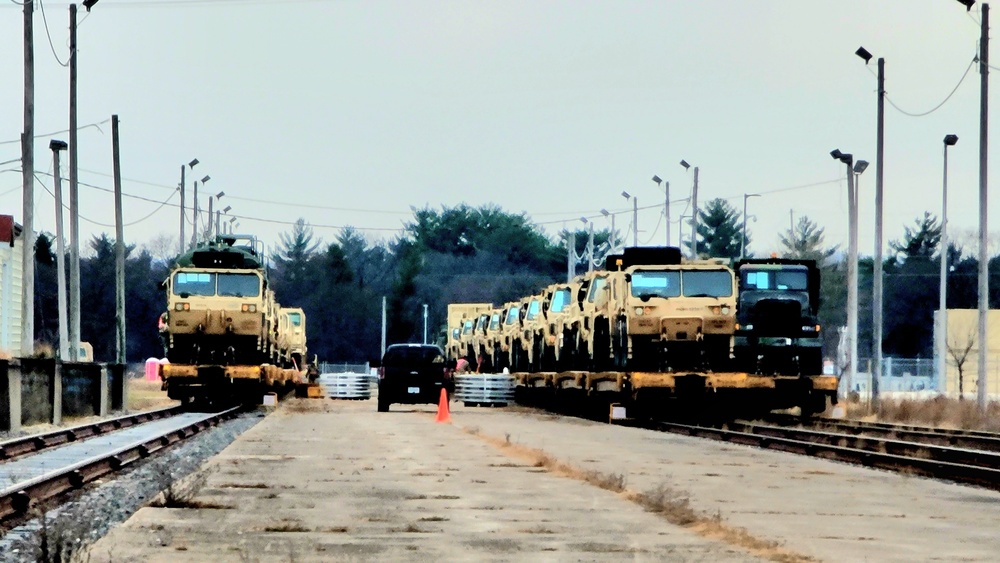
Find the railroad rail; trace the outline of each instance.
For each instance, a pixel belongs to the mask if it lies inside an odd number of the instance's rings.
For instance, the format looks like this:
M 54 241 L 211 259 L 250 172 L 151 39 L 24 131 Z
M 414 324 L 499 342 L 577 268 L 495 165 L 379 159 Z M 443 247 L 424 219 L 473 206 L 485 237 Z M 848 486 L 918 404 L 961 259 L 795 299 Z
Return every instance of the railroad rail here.
M 766 422 L 782 426 L 800 426 L 865 436 L 908 441 L 929 444 L 995 452 L 1000 452 L 1000 434 L 983 431 L 939 428 L 878 422 L 871 422 L 825 418 L 819 418 L 804 420 L 798 417 L 777 416 L 765 418 Z M 745 424 L 756 424 L 748 421 L 739 421 Z
M 25 513 L 30 507 L 59 496 L 113 472 L 213 426 L 241 411 L 243 407 L 234 407 L 214 414 L 196 413 L 179 414 L 170 418 L 140 424 L 128 429 L 106 435 L 101 439 L 88 440 L 54 449 L 21 459 L 0 464 L 0 521 Z
M 152 421 L 174 416 L 184 411 L 181 405 L 162 409 L 147 411 L 115 418 L 105 419 L 92 423 L 65 428 L 49 432 L 24 436 L 0 442 L 0 462 L 13 460 L 51 448 L 105 434 Z
M 864 466 L 971 484 L 994 490 L 1000 490 L 1000 453 L 904 441 L 809 429 L 731 422 L 724 428 L 665 422 L 650 422 L 647 427 L 672 433 L 705 438 L 806 455 Z

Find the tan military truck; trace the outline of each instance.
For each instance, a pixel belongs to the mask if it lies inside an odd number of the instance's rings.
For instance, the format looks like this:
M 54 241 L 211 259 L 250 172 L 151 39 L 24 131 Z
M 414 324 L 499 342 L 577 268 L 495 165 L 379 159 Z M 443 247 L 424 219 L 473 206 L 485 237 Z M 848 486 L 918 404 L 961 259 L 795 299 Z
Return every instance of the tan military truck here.
M 616 271 L 608 272 L 608 279 L 595 304 L 594 361 L 601 363 L 604 343 L 610 341 L 611 360 L 615 368 L 632 371 L 725 371 L 730 369 L 732 340 L 735 329 L 736 280 L 733 271 L 720 260 L 702 260 L 682 264 L 679 249 L 667 247 L 650 248 L 627 248 L 622 256 L 614 259 Z
M 521 319 L 518 338 L 515 344 L 520 360 L 517 364 L 519 371 L 536 372 L 541 370 L 541 362 L 543 347 L 543 330 L 545 318 L 542 314 L 542 304 L 544 300 L 544 293 L 526 298 L 521 307 L 519 312 Z
M 573 300 L 566 314 L 560 316 L 557 320 L 556 333 L 561 335 L 559 358 L 559 365 L 561 370 L 592 370 L 597 367 L 592 364 L 593 352 L 594 305 L 597 295 L 607 280 L 607 272 L 603 270 L 596 270 L 575 278 L 570 284 L 572 288 Z
M 515 343 L 519 341 L 518 336 L 521 328 L 520 319 L 521 302 L 514 301 L 506 303 L 501 310 L 502 321 L 499 330 L 496 334 L 495 351 L 495 367 L 497 372 L 501 372 L 506 367 L 511 373 L 517 371 L 517 359 Z
M 303 370 L 307 361 L 306 332 L 306 317 L 304 311 L 300 308 L 293 308 L 279 307 L 278 319 L 279 329 L 278 344 L 280 359 L 279 365 L 286 367 L 293 367 L 299 370 Z
M 463 334 L 471 335 L 472 323 L 466 328 L 466 321 L 475 320 L 481 313 L 492 309 L 492 303 L 457 303 L 448 305 L 446 353 L 448 358 L 456 360 L 467 355 L 467 346 L 463 345 Z

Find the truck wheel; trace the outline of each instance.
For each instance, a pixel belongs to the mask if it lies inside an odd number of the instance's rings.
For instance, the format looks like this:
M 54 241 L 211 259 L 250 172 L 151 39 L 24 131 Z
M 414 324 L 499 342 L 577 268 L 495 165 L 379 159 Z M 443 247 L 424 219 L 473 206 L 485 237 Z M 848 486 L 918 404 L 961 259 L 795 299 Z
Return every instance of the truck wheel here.
M 380 396 L 378 399 L 378 403 L 377 406 L 378 412 L 389 412 L 390 402 L 384 399 Z

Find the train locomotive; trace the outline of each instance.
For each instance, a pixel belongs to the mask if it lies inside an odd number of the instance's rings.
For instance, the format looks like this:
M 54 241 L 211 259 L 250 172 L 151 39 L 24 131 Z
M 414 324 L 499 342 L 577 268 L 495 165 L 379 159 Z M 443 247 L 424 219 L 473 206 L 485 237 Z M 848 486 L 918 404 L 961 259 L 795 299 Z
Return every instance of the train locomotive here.
M 211 402 L 230 400 L 258 400 L 265 388 L 286 386 L 296 382 L 305 368 L 305 314 L 301 309 L 281 307 L 269 286 L 262 242 L 250 235 L 221 235 L 179 256 L 170 275 L 162 284 L 167 296 L 168 309 L 160 318 L 160 332 L 169 364 L 161 365 L 161 377 L 170 397 L 177 400 L 207 400 Z

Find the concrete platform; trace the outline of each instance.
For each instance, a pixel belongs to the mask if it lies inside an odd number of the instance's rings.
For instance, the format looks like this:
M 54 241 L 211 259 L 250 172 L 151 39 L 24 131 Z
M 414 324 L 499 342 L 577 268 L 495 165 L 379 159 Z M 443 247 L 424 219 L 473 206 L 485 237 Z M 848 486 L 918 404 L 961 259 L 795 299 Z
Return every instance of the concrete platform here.
M 294 399 L 287 402 L 206 465 L 207 482 L 194 499 L 195 508 L 144 508 L 92 548 L 90 561 L 328 561 L 357 560 L 658 561 L 837 560 L 841 561 L 996 560 L 1000 544 L 995 528 L 1000 519 L 1000 493 L 860 468 L 793 455 L 553 416 L 523 409 L 474 409 L 453 405 L 453 424 L 434 424 L 434 407 L 394 405 L 391 413 L 376 413 L 374 402 Z M 654 498 L 661 512 L 648 511 Z

